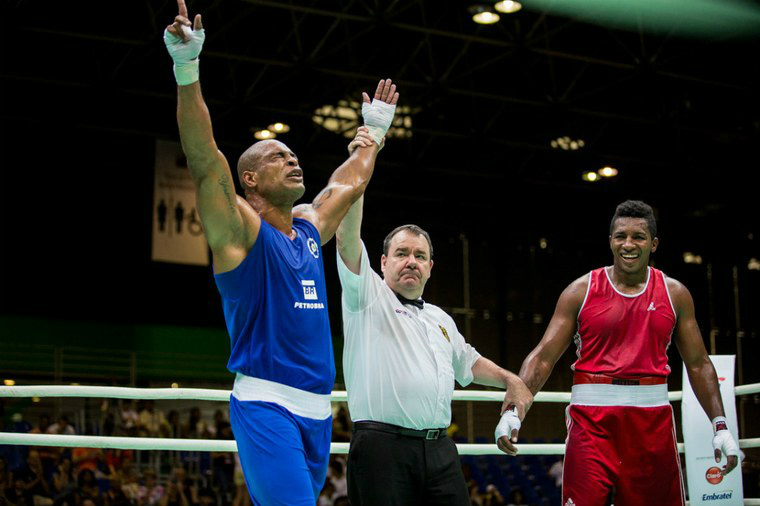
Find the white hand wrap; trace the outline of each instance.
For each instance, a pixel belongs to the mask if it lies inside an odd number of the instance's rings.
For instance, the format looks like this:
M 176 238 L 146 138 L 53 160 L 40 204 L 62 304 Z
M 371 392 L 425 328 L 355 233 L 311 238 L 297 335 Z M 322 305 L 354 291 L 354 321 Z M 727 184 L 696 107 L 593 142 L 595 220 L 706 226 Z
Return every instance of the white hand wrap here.
M 164 41 L 168 51 L 174 62 L 174 75 L 178 85 L 189 85 L 199 80 L 199 61 L 198 57 L 202 49 L 203 43 L 205 39 L 205 33 L 204 29 L 192 30 L 188 27 L 182 25 L 182 31 L 188 39 L 186 43 L 182 39 L 165 30 L 164 35 Z
M 719 416 L 713 419 L 712 422 L 714 433 L 712 444 L 714 449 L 719 449 L 727 456 L 733 455 L 737 456 L 740 454 L 740 450 L 736 442 L 727 427 L 726 417 Z
M 495 429 L 495 438 L 497 442 L 502 436 L 506 436 L 510 440 L 511 436 L 513 430 L 521 428 L 521 422 L 514 408 L 508 410 L 503 413 L 500 420 Z
M 367 127 L 371 136 L 376 143 L 380 146 L 382 141 L 391 125 L 395 112 L 395 106 L 373 98 L 371 104 L 362 102 L 362 114 L 365 126 Z

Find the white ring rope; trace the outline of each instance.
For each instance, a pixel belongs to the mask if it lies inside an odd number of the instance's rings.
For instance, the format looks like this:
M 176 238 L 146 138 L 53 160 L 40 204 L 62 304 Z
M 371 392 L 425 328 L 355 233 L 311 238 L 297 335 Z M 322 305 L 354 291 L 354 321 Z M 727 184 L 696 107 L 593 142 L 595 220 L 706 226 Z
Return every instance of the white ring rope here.
M 6 433 L 0 432 L 0 444 L 41 446 L 80 447 L 103 448 L 195 451 L 217 451 L 232 452 L 237 451 L 236 442 L 229 440 L 180 439 L 59 435 Z M 185 399 L 215 401 L 228 401 L 231 392 L 226 390 L 187 388 L 139 388 L 92 386 L 35 385 L 31 386 L 0 386 L 0 397 L 85 397 L 139 399 Z M 565 444 L 519 444 L 520 455 L 563 455 Z M 498 391 L 472 391 L 454 391 L 453 400 L 484 401 L 502 401 L 504 394 Z M 502 455 L 495 444 L 457 444 L 460 455 Z M 535 402 L 569 402 L 571 394 L 563 392 L 539 392 L 535 398 Z M 760 383 L 736 386 L 735 395 L 746 395 L 760 392 Z M 760 438 L 739 440 L 739 446 L 743 448 L 760 448 Z M 331 443 L 331 453 L 344 454 L 348 452 L 348 443 Z M 347 401 L 346 391 L 333 391 L 331 401 Z M 669 400 L 681 400 L 682 391 L 669 392 Z M 683 453 L 683 444 L 679 443 L 679 451 Z
M 224 452 L 237 452 L 237 446 L 235 440 L 183 439 L 91 436 L 12 433 L 0 432 L 0 444 L 35 446 L 78 447 L 116 449 L 155 450 Z M 564 455 L 565 444 L 518 444 L 519 455 Z M 495 444 L 457 444 L 459 455 L 503 455 Z M 742 448 L 760 448 L 760 438 L 741 439 L 738 444 Z M 348 453 L 349 443 L 331 443 L 331 453 L 340 454 Z M 683 453 L 683 443 L 678 443 L 679 452 Z
M 228 401 L 232 391 L 227 390 L 191 388 L 146 388 L 60 385 L 34 385 L 30 386 L 0 386 L 0 397 L 88 397 L 157 400 L 172 400 L 185 399 L 211 401 Z M 503 401 L 504 393 L 500 391 L 458 390 L 453 393 L 453 400 L 460 401 Z M 539 392 L 535 397 L 535 402 L 569 403 L 570 399 L 570 392 Z M 734 394 L 738 396 L 750 394 L 760 393 L 760 383 L 736 386 Z M 343 402 L 348 401 L 346 391 L 333 391 L 331 395 L 331 402 Z M 680 401 L 682 397 L 682 391 L 669 392 L 668 397 L 670 401 Z

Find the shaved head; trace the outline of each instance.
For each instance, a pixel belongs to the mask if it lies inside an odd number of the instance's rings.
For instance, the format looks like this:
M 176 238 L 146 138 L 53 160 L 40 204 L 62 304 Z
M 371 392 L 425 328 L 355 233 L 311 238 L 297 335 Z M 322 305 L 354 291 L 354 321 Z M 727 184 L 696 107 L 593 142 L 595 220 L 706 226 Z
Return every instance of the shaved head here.
M 239 158 L 237 167 L 238 179 L 246 198 L 262 198 L 270 203 L 291 201 L 291 204 L 303 196 L 305 189 L 303 182 L 303 172 L 298 163 L 298 158 L 286 144 L 274 139 L 269 139 L 256 142 L 247 149 Z
M 250 146 L 239 158 L 237 166 L 237 172 L 239 181 L 244 191 L 246 190 L 246 186 L 243 181 L 243 172 L 256 171 L 259 165 L 259 161 L 262 155 L 266 153 L 267 149 L 273 144 L 285 145 L 276 140 L 271 139 L 259 141 Z

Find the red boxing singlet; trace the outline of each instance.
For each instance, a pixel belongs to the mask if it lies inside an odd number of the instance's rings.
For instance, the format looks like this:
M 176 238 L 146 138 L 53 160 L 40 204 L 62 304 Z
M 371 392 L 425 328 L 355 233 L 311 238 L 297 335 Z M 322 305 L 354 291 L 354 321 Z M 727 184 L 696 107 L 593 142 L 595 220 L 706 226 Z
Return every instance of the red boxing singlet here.
M 631 295 L 621 293 L 613 285 L 606 268 L 600 268 L 590 272 L 587 293 L 578 315 L 578 329 L 574 339 L 577 349 L 578 360 L 571 366 L 575 371 L 612 376 L 618 378 L 629 379 L 646 376 L 666 376 L 671 372 L 668 364 L 667 351 L 676 322 L 676 314 L 667 288 L 665 275 L 659 270 L 649 267 L 646 285 L 640 293 Z
M 589 273 L 588 290 L 577 318 L 578 328 L 575 338 L 578 359 L 573 366 L 575 372 L 570 405 L 565 413 L 568 430 L 563 479 L 562 504 L 577 506 L 605 506 L 612 500 L 619 506 L 684 506 L 684 490 L 671 407 L 668 402 L 666 378 L 670 371 L 667 361 L 667 351 L 676 322 L 676 314 L 668 291 L 664 274 L 656 269 L 648 268 L 646 285 L 639 294 L 626 295 L 615 289 L 605 267 Z

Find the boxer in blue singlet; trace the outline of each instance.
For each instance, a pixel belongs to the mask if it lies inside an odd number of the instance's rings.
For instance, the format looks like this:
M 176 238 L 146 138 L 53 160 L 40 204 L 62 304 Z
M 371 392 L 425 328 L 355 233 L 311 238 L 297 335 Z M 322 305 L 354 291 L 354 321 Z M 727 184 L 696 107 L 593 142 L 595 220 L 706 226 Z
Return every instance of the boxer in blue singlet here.
M 198 209 L 212 254 L 216 282 L 221 295 L 232 349 L 227 369 L 237 374 L 230 402 L 230 417 L 244 473 L 254 505 L 314 505 L 324 482 L 328 463 L 331 429 L 330 393 L 334 382 L 335 371 L 320 247 L 331 239 L 350 206 L 362 195 L 373 172 L 376 154 L 392 119 L 398 93 L 390 80 L 380 80 L 372 103 L 365 92 L 363 114 L 367 128 L 359 131 L 354 152 L 332 175 L 326 188 L 309 204 L 293 205 L 304 193 L 303 171 L 293 150 L 275 139 L 255 143 L 240 156 L 236 171 L 245 196 L 236 196 L 229 164 L 214 142 L 211 120 L 199 87 L 199 56 L 205 35 L 199 14 L 191 24 L 183 0 L 178 0 L 179 14 L 165 32 L 164 39 L 173 61 L 178 88 L 177 116 L 182 144 L 196 189 Z

